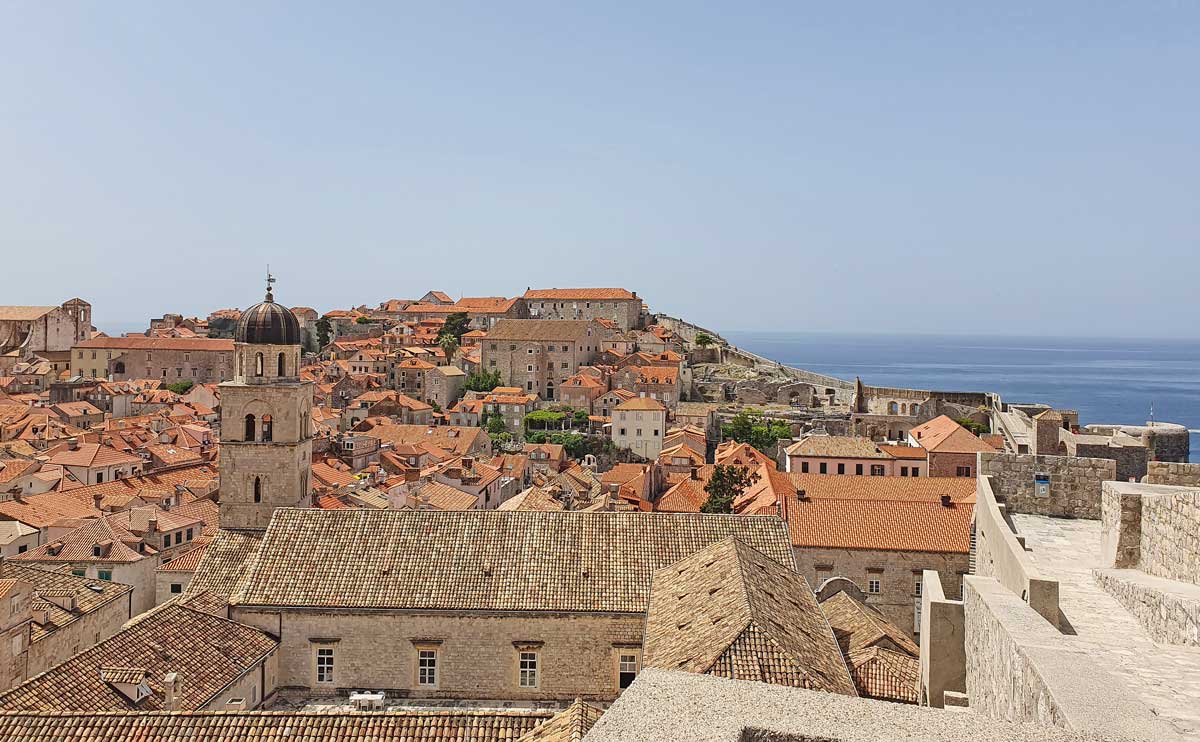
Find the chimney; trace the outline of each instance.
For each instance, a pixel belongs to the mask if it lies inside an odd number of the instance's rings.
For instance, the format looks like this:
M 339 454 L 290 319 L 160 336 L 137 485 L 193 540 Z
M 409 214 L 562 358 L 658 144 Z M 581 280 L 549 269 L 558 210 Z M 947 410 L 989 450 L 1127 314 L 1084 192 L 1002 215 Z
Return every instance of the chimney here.
M 148 518 L 147 523 L 147 530 L 146 528 L 148 534 L 153 534 L 157 532 L 157 517 L 156 513 L 151 513 Z
M 95 492 L 92 497 L 94 509 L 98 511 L 102 510 L 103 495 L 99 492 Z
M 461 460 L 462 468 L 464 472 L 468 473 L 472 472 L 475 460 L 473 456 L 463 456 Z
M 801 501 L 807 500 L 807 495 L 806 490 L 802 489 L 798 489 L 796 493 L 797 499 Z
M 230 711 L 245 711 L 247 707 L 245 698 L 231 698 L 226 703 L 225 710 Z
M 950 494 L 944 494 L 940 496 L 941 502 L 942 507 L 952 507 L 952 499 Z
M 179 678 L 177 672 L 168 672 L 163 679 L 163 683 L 165 694 L 164 709 L 168 711 L 175 711 L 179 710 Z
M 77 437 L 72 437 L 67 440 L 69 450 L 75 451 L 79 449 L 79 441 Z

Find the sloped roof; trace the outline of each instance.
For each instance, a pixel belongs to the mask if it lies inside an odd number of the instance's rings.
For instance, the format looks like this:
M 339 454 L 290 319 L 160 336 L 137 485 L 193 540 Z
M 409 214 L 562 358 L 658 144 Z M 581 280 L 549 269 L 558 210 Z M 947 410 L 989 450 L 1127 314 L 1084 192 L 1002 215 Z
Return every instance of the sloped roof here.
M 910 477 L 888 476 L 868 477 L 837 475 L 808 474 L 792 472 L 786 474 L 797 489 L 804 490 L 808 497 L 863 500 L 888 500 L 940 502 L 942 495 L 950 495 L 954 503 L 974 503 L 976 494 L 976 479 L 964 477 Z
M 910 434 L 923 448 L 932 453 L 964 453 L 993 452 L 993 448 L 952 419 L 944 414 L 910 430 Z
M 167 604 L 141 616 L 111 637 L 0 695 L 0 709 L 14 711 L 112 711 L 161 709 L 166 698 L 161 678 L 168 672 L 177 672 L 182 679 L 179 698 L 181 709 L 198 709 L 274 650 L 279 643 L 258 629 L 174 604 Z M 102 679 L 100 671 L 104 667 L 144 668 L 152 694 L 136 704 Z
M 778 519 L 740 516 L 612 512 L 464 511 L 317 510 L 284 508 L 276 510 L 256 555 L 248 565 L 233 564 L 233 571 L 245 569 L 245 577 L 231 602 L 252 605 L 418 609 L 462 609 L 512 611 L 587 611 L 644 612 L 652 571 L 732 535 L 791 566 L 794 558 L 782 524 Z M 196 575 L 201 584 L 232 581 L 226 577 L 209 577 L 203 573 L 211 567 L 207 556 Z
M 914 656 L 919 655 L 919 648 L 908 635 L 886 619 L 874 608 L 856 600 L 842 590 L 827 599 L 819 605 L 831 626 L 843 652 L 847 654 L 879 645 Z
M 87 349 L 144 350 L 214 351 L 231 352 L 235 349 L 233 339 L 207 338 L 173 338 L 134 336 L 132 337 L 99 337 L 79 342 L 73 347 Z
M 890 457 L 876 444 L 868 439 L 844 436 L 812 435 L 786 448 L 786 453 L 791 456 L 803 456 L 839 458 L 886 459 Z
M 264 535 L 263 531 L 220 529 L 207 546 L 204 555 L 187 590 L 187 595 L 194 595 L 207 591 L 228 600 L 245 578 L 260 547 Z
M 895 500 L 845 499 L 809 497 L 802 500 L 794 496 L 784 500 L 784 516 L 787 521 L 793 545 L 797 547 L 811 547 L 965 554 L 969 552 L 973 504 L 957 503 L 949 507 L 942 506 L 940 502 Z
M 402 711 L 347 713 L 190 711 L 186 712 L 62 713 L 24 713 L 0 714 L 0 738 L 12 742 L 60 742 L 65 739 L 112 742 L 145 742 L 149 740 L 186 740 L 190 742 L 263 742 L 267 740 L 302 740 L 306 742 L 344 742 L 348 740 L 423 742 L 511 742 L 551 720 L 553 712 L 540 710 L 473 711 L 454 710 L 450 711 Z M 559 742 L 560 737 L 534 738 L 539 742 Z
M 54 571 L 31 564 L 21 564 L 10 559 L 5 559 L 0 562 L 0 577 L 28 582 L 34 586 L 35 600 L 43 593 L 67 594 L 74 596 L 74 610 L 68 610 L 48 601 L 42 601 L 47 612 L 47 623 L 34 623 L 31 630 L 31 641 L 36 642 L 53 634 L 78 619 L 95 612 L 105 606 L 128 595 L 135 588 L 124 584 L 81 577 L 65 572 Z
M 39 319 L 46 314 L 60 307 L 54 306 L 34 306 L 8 305 L 6 306 L 0 306 L 0 321 L 31 321 Z
M 834 636 L 806 580 L 789 566 L 784 566 L 733 537 L 722 541 L 655 572 L 646 622 L 643 666 L 815 689 L 847 695 L 857 695 Z
M 576 699 L 568 708 L 558 713 L 550 720 L 519 737 L 516 742 L 582 742 L 583 738 L 600 717 L 603 712 L 600 708 Z
M 920 662 L 918 658 L 881 647 L 872 647 L 852 653 L 846 657 L 851 675 L 860 694 L 865 697 L 904 703 L 919 703 Z

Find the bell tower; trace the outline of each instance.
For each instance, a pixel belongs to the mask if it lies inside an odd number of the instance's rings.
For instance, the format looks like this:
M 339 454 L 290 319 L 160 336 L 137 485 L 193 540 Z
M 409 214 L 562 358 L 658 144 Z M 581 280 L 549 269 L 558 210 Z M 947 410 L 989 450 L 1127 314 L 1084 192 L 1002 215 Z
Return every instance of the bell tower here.
M 300 380 L 301 338 L 299 324 L 292 311 L 274 301 L 272 286 L 275 279 L 268 274 L 266 300 L 243 311 L 235 331 L 235 377 L 220 384 L 221 429 L 220 444 L 220 526 L 232 529 L 265 529 L 277 507 L 310 507 L 311 435 L 311 413 L 313 401 L 313 383 Z

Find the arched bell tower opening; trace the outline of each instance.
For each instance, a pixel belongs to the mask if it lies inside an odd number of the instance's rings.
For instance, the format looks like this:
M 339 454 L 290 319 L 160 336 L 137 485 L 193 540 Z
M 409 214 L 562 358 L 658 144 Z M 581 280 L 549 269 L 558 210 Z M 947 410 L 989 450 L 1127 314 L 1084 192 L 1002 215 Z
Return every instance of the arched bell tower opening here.
M 314 384 L 300 380 L 301 338 L 299 324 L 292 311 L 274 301 L 272 286 L 275 280 L 269 274 L 266 298 L 241 314 L 235 333 L 236 376 L 221 385 L 220 515 L 222 529 L 264 529 L 268 524 L 277 507 L 311 507 L 311 495 L 309 490 L 312 441 L 310 424 Z

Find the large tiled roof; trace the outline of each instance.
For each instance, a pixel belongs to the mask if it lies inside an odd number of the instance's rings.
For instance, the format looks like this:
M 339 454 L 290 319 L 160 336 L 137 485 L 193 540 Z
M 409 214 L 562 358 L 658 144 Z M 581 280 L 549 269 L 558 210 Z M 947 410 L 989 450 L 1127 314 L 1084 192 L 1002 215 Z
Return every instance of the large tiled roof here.
M 524 299 L 545 300 L 572 300 L 576 299 L 591 300 L 634 300 L 638 298 L 631 292 L 622 288 L 554 288 L 550 289 L 528 289 L 524 295 Z
M 188 594 L 193 595 L 208 591 L 223 598 L 229 598 L 245 578 L 261 544 L 263 531 L 220 529 L 206 547 L 204 555 L 188 588 Z
M 167 604 L 143 615 L 111 637 L 0 695 L 0 709 L 14 711 L 90 711 L 153 710 L 162 708 L 165 698 L 162 680 L 165 673 L 176 672 L 180 678 L 179 708 L 186 710 L 199 708 L 274 650 L 279 643 L 258 629 L 173 604 Z M 101 678 L 101 668 L 139 668 L 145 671 L 151 694 L 136 704 Z
M 231 339 L 205 338 L 169 338 L 137 336 L 135 337 L 110 337 L 94 338 L 78 343 L 73 347 L 87 349 L 143 350 L 215 351 L 224 351 L 233 352 L 235 342 Z
M 946 508 L 940 502 L 895 500 L 843 499 L 811 497 L 802 500 L 794 496 L 784 500 L 784 513 L 794 547 L 807 547 L 967 554 L 970 546 L 970 528 L 973 506 L 965 503 L 956 503 Z
M 0 517 L 12 518 L 39 528 L 44 528 L 64 519 L 83 518 L 98 515 L 90 500 L 86 503 L 70 494 L 55 492 L 48 492 L 43 494 L 26 496 L 16 499 L 0 502 Z
M 919 703 L 920 662 L 918 658 L 881 647 L 872 647 L 849 654 L 846 659 L 856 686 L 861 696 L 903 703 Z
M 787 475 L 797 489 L 804 490 L 808 497 L 862 500 L 890 500 L 940 502 L 942 495 L 950 495 L 954 503 L 974 503 L 976 493 L 976 482 L 974 478 L 960 477 L 937 477 L 861 476 L 806 474 L 791 472 Z
M 918 702 L 919 647 L 901 630 L 891 623 L 872 607 L 860 602 L 844 592 L 838 592 L 821 603 L 821 609 L 832 627 L 860 695 L 892 701 L 914 703 Z
M 923 447 L 917 446 L 895 445 L 880 444 L 879 449 L 894 459 L 903 460 L 913 460 L 922 461 L 927 458 L 927 452 Z
M 114 601 L 125 598 L 134 588 L 124 584 L 75 576 L 69 573 L 40 568 L 36 565 L 21 564 L 10 559 L 0 560 L 0 577 L 24 581 L 33 584 L 36 604 L 47 611 L 46 623 L 33 623 L 30 639 L 35 642 L 53 634 L 80 618 L 95 612 Z M 44 593 L 74 596 L 74 609 L 68 610 L 55 603 L 41 599 Z
M 583 738 L 600 717 L 603 712 L 600 708 L 576 699 L 568 708 L 560 712 L 547 722 L 527 732 L 519 738 L 516 742 L 582 742 Z
M 80 525 L 32 550 L 8 558 L 23 562 L 58 563 L 93 562 L 103 564 L 133 563 L 157 554 L 156 550 L 128 530 L 128 523 L 122 524 L 118 515 L 86 520 Z M 94 551 L 99 546 L 99 555 Z
M 838 458 L 889 459 L 888 455 L 881 450 L 876 444 L 868 439 L 844 436 L 812 435 L 786 448 L 787 455 L 802 456 Z
M 39 319 L 46 314 L 59 308 L 55 306 L 37 306 L 7 305 L 5 306 L 0 306 L 0 321 L 31 321 Z
M 109 499 L 128 501 L 128 498 L 140 496 L 143 492 L 166 493 L 174 493 L 176 486 L 190 487 L 197 486 L 204 480 L 212 481 L 218 478 L 218 468 L 208 463 L 152 473 L 79 488 L 70 491 L 70 496 L 91 508 L 96 494 L 102 498 L 102 505 L 107 506 Z
M 488 331 L 487 341 L 499 340 L 510 341 L 556 341 L 584 336 L 591 322 L 586 320 L 526 319 L 503 319 L 496 322 L 495 326 Z
M 858 601 L 843 591 L 830 597 L 820 604 L 821 609 L 829 622 L 842 649 L 846 654 L 879 645 L 915 656 L 919 655 L 919 648 L 908 635 L 890 622 L 872 607 Z
M 429 443 L 445 451 L 461 455 L 469 453 L 474 445 L 486 439 L 487 433 L 482 428 L 451 426 L 403 425 L 383 423 L 377 424 L 366 420 L 356 431 L 396 445 Z
M 963 453 L 994 452 L 993 448 L 948 416 L 942 415 L 910 430 L 910 434 L 923 448 L 932 453 Z
M 253 711 L 82 713 L 0 713 L 0 738 L 9 742 L 171 742 L 350 742 L 513 742 L 552 719 L 552 711 L 535 710 L 481 711 L 456 710 L 343 713 L 269 712 Z M 572 739 L 568 737 L 527 738 L 547 742 Z
M 727 539 L 655 572 L 645 629 L 644 666 L 706 674 L 857 695 L 834 636 L 804 577 L 736 539 Z
M 468 511 L 464 512 L 284 509 L 276 510 L 260 546 L 230 602 L 251 605 L 449 610 L 644 612 L 652 571 L 734 535 L 787 566 L 795 563 L 782 523 L 775 518 L 738 516 L 617 512 Z M 204 586 L 209 560 L 206 556 L 195 578 Z

